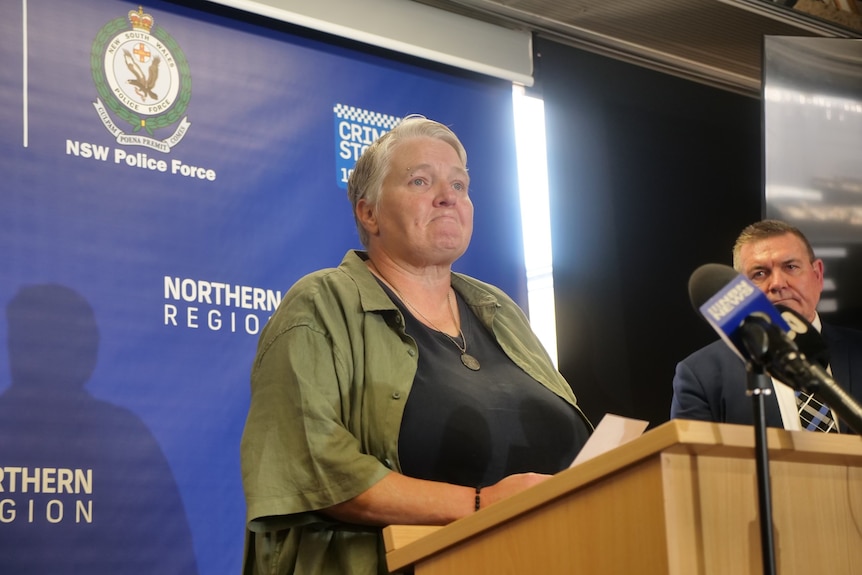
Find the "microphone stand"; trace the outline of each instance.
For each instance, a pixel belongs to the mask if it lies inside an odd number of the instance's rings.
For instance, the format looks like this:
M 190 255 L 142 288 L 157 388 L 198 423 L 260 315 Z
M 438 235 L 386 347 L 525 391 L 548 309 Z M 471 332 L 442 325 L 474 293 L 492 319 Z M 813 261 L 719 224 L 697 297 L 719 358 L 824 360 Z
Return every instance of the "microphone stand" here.
M 740 327 L 741 341 L 752 359 L 746 363 L 747 377 L 747 392 L 753 399 L 760 521 L 764 574 L 775 575 L 775 567 L 770 486 L 764 403 L 764 396 L 772 393 L 770 378 L 767 374 L 767 370 L 778 379 L 794 388 L 825 396 L 833 410 L 846 419 L 852 430 L 862 433 L 862 408 L 831 377 L 823 368 L 808 361 L 786 334 L 774 325 L 766 318 L 749 316 Z
M 763 571 L 764 575 L 775 575 L 775 560 L 768 449 L 766 431 L 766 421 L 764 403 L 765 396 L 772 393 L 771 379 L 765 370 L 771 342 L 768 328 L 773 327 L 768 320 L 764 322 L 757 317 L 744 321 L 740 328 L 742 343 L 749 353 L 751 359 L 746 362 L 747 382 L 747 394 L 752 397 L 755 435 L 755 449 Z
M 769 463 L 766 430 L 766 422 L 764 404 L 764 396 L 772 394 L 772 390 L 770 377 L 766 373 L 763 365 L 746 362 L 747 378 L 747 393 L 752 397 L 755 435 L 755 448 L 762 557 L 764 575 L 775 575 L 775 560 Z

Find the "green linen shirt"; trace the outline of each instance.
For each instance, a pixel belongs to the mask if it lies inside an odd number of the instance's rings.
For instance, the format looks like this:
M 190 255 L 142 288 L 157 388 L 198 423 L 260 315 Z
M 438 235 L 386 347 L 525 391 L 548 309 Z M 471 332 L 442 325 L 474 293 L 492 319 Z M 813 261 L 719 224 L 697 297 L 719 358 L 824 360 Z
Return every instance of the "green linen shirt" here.
M 247 527 L 245 575 L 387 574 L 380 528 L 337 523 L 317 511 L 361 494 L 392 470 L 399 471 L 398 438 L 404 408 L 417 369 L 419 352 L 413 339 L 404 332 L 404 318 L 365 265 L 366 253 L 350 250 L 337 268 L 320 270 L 303 277 L 288 292 L 261 334 L 251 376 L 251 403 L 241 445 L 242 476 L 247 506 Z M 514 363 L 547 388 L 577 408 L 575 396 L 530 327 L 524 312 L 502 290 L 464 275 L 452 273 L 452 285 Z

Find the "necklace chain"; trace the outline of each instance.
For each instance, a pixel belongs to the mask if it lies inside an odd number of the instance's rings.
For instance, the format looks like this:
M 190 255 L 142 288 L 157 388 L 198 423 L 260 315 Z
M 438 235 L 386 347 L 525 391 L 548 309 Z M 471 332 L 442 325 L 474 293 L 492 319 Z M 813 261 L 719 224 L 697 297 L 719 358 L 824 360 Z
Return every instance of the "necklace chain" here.
M 463 344 L 459 344 L 457 340 L 444 331 L 439 328 L 419 311 L 412 303 L 407 300 L 396 290 L 396 292 L 401 299 L 422 318 L 436 330 L 445 336 L 456 345 L 462 354 L 466 353 L 467 345 L 466 339 L 461 328 L 457 324 L 451 302 L 451 291 L 447 291 L 447 303 L 453 322 L 458 329 L 461 340 Z
M 464 344 L 459 344 L 457 340 L 444 331 L 439 328 L 408 300 L 404 297 L 401 293 L 391 282 L 387 280 L 373 262 L 370 262 L 379 276 L 396 294 L 402 301 L 414 311 L 433 328 L 437 331 L 441 333 L 451 341 L 459 350 L 462 354 L 466 354 L 467 344 L 466 339 L 455 317 L 451 301 L 451 287 L 447 291 L 447 306 L 454 324 L 458 329 L 461 340 Z

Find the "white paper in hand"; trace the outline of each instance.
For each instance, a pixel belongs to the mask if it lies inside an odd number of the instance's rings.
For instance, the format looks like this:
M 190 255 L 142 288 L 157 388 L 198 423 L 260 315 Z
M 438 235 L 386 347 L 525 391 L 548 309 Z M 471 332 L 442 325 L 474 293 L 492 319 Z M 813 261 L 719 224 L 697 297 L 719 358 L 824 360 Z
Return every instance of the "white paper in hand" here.
M 627 418 L 611 414 L 605 414 L 584 446 L 571 464 L 570 468 L 611 450 L 640 436 L 648 425 L 648 421 Z

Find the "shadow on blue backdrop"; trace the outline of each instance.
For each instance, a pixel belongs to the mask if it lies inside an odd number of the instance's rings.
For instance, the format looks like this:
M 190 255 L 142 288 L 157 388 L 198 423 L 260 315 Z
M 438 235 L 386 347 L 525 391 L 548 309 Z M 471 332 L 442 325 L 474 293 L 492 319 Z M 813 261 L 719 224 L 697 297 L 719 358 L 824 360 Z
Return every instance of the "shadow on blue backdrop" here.
M 23 286 L 7 305 L 8 345 L 11 384 L 0 397 L 0 574 L 80 574 L 121 573 L 128 575 L 197 574 L 190 528 L 175 480 L 159 445 L 141 420 L 128 409 L 94 398 L 85 388 L 97 363 L 100 335 L 92 307 L 79 293 L 59 284 Z

